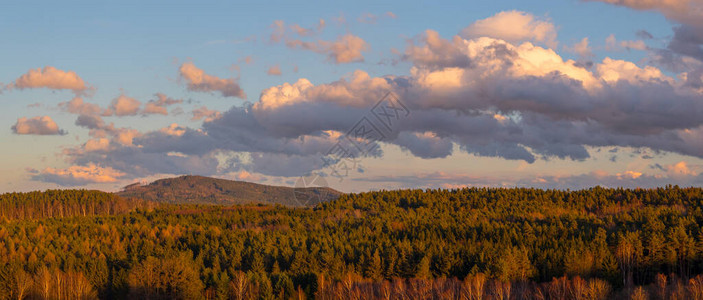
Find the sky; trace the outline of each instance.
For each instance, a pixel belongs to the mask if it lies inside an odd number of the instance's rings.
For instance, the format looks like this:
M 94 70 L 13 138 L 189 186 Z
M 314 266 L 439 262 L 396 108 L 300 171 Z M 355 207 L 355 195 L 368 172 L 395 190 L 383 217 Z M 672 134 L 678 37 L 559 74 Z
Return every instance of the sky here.
M 703 0 L 581 0 L 500 1 L 373 1 L 296 3 L 283 1 L 241 3 L 225 1 L 111 1 L 103 4 L 85 1 L 20 1 L 0 5 L 1 58 L 0 75 L 0 192 L 77 188 L 116 191 L 129 184 L 188 174 L 287 186 L 327 185 L 344 192 L 405 188 L 455 188 L 472 186 L 580 189 L 596 186 L 614 187 L 703 186 Z

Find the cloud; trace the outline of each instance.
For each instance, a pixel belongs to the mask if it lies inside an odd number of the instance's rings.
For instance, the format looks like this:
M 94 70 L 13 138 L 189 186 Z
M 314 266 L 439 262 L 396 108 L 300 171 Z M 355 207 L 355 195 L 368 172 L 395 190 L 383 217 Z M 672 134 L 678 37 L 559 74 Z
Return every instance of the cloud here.
M 87 151 L 104 151 L 109 150 L 110 144 L 110 143 L 109 139 L 103 138 L 98 138 L 94 139 L 90 139 L 85 143 L 83 148 Z
M 108 115 L 113 114 L 117 116 L 132 116 L 137 114 L 141 105 L 141 102 L 135 99 L 123 94 L 112 100 L 109 110 Z
M 610 51 L 633 50 L 642 50 L 640 51 L 648 50 L 648 46 L 644 42 L 643 40 L 627 40 L 618 42 L 613 33 L 606 38 L 606 50 Z
M 593 53 L 591 48 L 589 45 L 589 39 L 586 37 L 579 42 L 570 47 L 566 46 L 564 47 L 566 51 L 571 52 L 577 54 L 582 58 L 589 58 L 593 57 Z
M 78 114 L 75 125 L 89 129 L 89 136 L 100 139 L 111 137 L 111 145 L 132 145 L 132 140 L 142 134 L 135 129 L 115 127 L 114 123 L 107 124 L 101 116 L 111 116 L 115 115 L 120 116 L 135 115 L 139 110 L 140 104 L 137 100 L 121 95 L 120 97 L 113 99 L 112 103 L 109 109 L 104 110 L 93 104 L 85 103 L 79 98 L 75 98 L 69 102 L 60 103 L 59 107 L 66 111 L 73 113 Z M 93 141 L 91 146 L 95 146 L 96 141 Z
M 697 0 L 585 0 L 588 1 L 597 1 L 630 8 L 638 10 L 655 10 L 660 12 L 667 18 L 674 21 L 685 24 L 697 26 L 703 26 L 703 3 Z
M 364 62 L 363 52 L 370 50 L 368 44 L 360 37 L 350 34 L 346 34 L 333 41 L 319 40 L 315 42 L 307 42 L 296 39 L 292 39 L 286 40 L 286 45 L 290 48 L 307 50 L 327 55 L 329 61 L 339 64 L 343 63 L 360 62 Z
M 703 62 L 703 23 L 695 26 L 687 25 L 682 25 L 674 28 L 674 36 L 669 43 L 667 47 L 672 52 L 691 57 Z M 703 14 L 702 12 L 701 18 L 703 18 Z
M 176 136 L 181 136 L 185 134 L 186 130 L 186 128 L 180 126 L 176 123 L 173 123 L 167 127 L 160 129 L 159 131 L 167 135 Z
M 313 30 L 304 28 L 297 24 L 293 24 L 292 26 L 291 24 L 291 29 L 299 35 L 302 36 L 307 36 L 312 34 L 312 31 Z
M 250 173 L 245 170 L 242 170 L 235 175 L 235 179 L 237 180 L 244 181 L 256 182 L 260 181 L 264 179 L 264 177 Z
M 154 114 L 168 115 L 167 107 L 176 104 L 183 103 L 183 100 L 175 99 L 170 98 L 164 94 L 160 93 L 155 93 L 156 99 L 151 100 L 145 104 L 144 109 L 140 111 L 141 102 L 135 99 L 122 94 L 111 101 L 110 105 L 107 109 L 103 109 L 99 105 L 85 102 L 82 98 L 76 97 L 69 101 L 59 103 L 59 108 L 63 111 L 84 116 L 133 116 L 139 114 L 147 115 Z
M 673 84 L 673 79 L 666 76 L 657 68 L 650 66 L 646 66 L 642 68 L 631 62 L 620 60 L 616 60 L 609 58 L 605 58 L 601 64 L 597 65 L 597 70 L 602 80 L 612 83 L 616 83 L 619 81 L 627 81 L 634 84 L 634 83 L 660 80 Z
M 453 144 L 451 140 L 438 137 L 436 133 L 430 132 L 419 133 L 417 132 L 409 133 L 411 132 L 401 132 L 395 142 L 395 143 L 403 148 L 408 150 L 415 156 L 423 158 L 441 158 L 449 156 L 451 153 Z
M 411 46 L 423 51 L 407 51 L 409 60 L 419 59 L 409 78 L 392 77 L 372 78 L 360 71 L 349 79 L 318 86 L 302 79 L 293 84 L 286 84 L 263 91 L 259 102 L 251 108 L 256 120 L 275 135 L 292 136 L 306 135 L 318 130 L 345 130 L 337 122 L 344 113 L 335 112 L 336 106 L 347 107 L 349 115 L 361 116 L 351 108 L 370 107 L 380 97 L 382 89 L 394 90 L 415 109 L 408 128 L 399 128 L 415 135 L 428 132 L 460 144 L 464 150 L 481 155 L 494 155 L 533 162 L 535 154 L 585 160 L 589 155 L 583 146 L 626 145 L 645 145 L 658 149 L 699 156 L 702 152 L 683 145 L 682 140 L 666 147 L 667 142 L 678 141 L 677 130 L 701 126 L 695 117 L 700 109 L 699 95 L 690 95 L 673 80 L 654 67 L 648 66 L 642 68 L 630 62 L 606 58 L 595 66 L 596 71 L 589 71 L 549 50 L 527 43 L 516 46 L 501 40 L 486 38 L 446 41 L 430 33 L 426 40 L 434 46 Z M 687 108 L 671 114 L 660 109 L 660 105 L 668 105 L 672 100 Z M 500 111 L 504 117 L 517 114 L 518 119 L 496 119 L 491 111 Z M 606 131 L 602 136 L 587 137 L 590 130 Z M 402 146 L 413 145 L 404 140 Z M 304 119 L 298 116 L 305 111 Z
M 84 127 L 90 129 L 101 129 L 106 127 L 105 123 L 101 117 L 97 115 L 89 115 L 87 114 L 83 115 L 83 114 L 78 116 L 75 123 L 77 126 Z
M 373 77 L 360 69 L 333 81 L 316 84 L 305 78 L 270 87 L 262 91 L 258 101 L 235 106 L 222 113 L 202 107 L 193 111 L 193 120 L 204 120 L 200 129 L 187 128 L 177 125 L 136 135 L 117 145 L 117 128 L 87 117 L 82 124 L 98 128 L 116 144 L 106 153 L 78 149 L 69 155 L 69 163 L 77 165 L 97 164 L 110 167 L 133 176 L 173 174 L 191 167 L 203 174 L 219 174 L 242 171 L 275 176 L 293 176 L 322 168 L 324 164 L 321 158 L 340 142 L 346 140 L 344 134 L 365 117 L 383 130 L 381 144 L 395 145 L 415 156 L 423 158 L 442 158 L 459 151 L 475 155 L 531 162 L 554 159 L 586 160 L 592 157 L 588 149 L 621 147 L 648 148 L 656 152 L 671 152 L 703 158 L 703 93 L 689 85 L 684 77 L 672 77 L 655 67 L 607 57 L 586 70 L 581 63 L 563 57 L 554 50 L 527 41 L 519 43 L 489 37 L 463 38 L 457 35 L 446 39 L 429 30 L 408 45 L 402 57 L 412 65 L 409 74 Z M 568 178 L 544 176 L 545 185 L 569 187 L 584 183 L 619 182 L 632 185 L 662 182 L 656 176 L 639 170 L 629 169 L 609 175 L 585 174 Z M 392 128 L 385 128 L 371 111 L 389 91 L 393 92 L 410 112 L 394 120 Z M 368 156 L 382 157 L 384 148 L 378 148 Z M 362 140 L 376 146 L 373 140 Z
M 651 33 L 645 30 L 639 30 L 636 32 L 636 36 L 642 39 L 647 39 L 645 40 L 653 39 L 654 37 Z
M 213 175 L 217 173 L 219 163 L 215 154 L 201 155 L 175 155 L 177 151 L 159 152 L 147 151 L 133 145 L 114 145 L 109 151 L 105 152 L 101 151 L 87 152 L 80 149 L 75 149 L 66 153 L 67 161 L 78 166 L 89 166 L 98 162 L 103 166 L 108 166 L 121 174 L 125 174 L 120 178 L 127 179 L 132 179 L 157 174 L 195 174 L 207 176 Z
M 690 170 L 687 163 L 684 161 L 680 161 L 680 162 L 670 165 L 665 166 L 664 165 L 663 170 L 665 170 L 668 176 L 674 178 L 679 178 L 692 176 L 696 176 L 698 174 L 694 171 Z
M 26 73 L 18 78 L 7 87 L 11 89 L 45 88 L 59 90 L 65 89 L 70 90 L 77 94 L 84 94 L 89 88 L 83 80 L 74 71 L 63 71 L 51 66 L 47 66 L 42 69 L 40 68 L 30 70 Z
M 670 184 L 677 184 L 681 186 L 693 186 L 703 184 L 703 178 L 694 173 L 690 173 L 685 176 L 678 176 L 671 174 L 648 174 L 641 172 L 629 170 L 612 174 L 599 170 L 581 174 L 561 176 L 549 175 L 533 175 L 529 177 L 510 176 L 504 177 L 496 177 L 458 173 L 437 172 L 387 176 L 367 176 L 353 179 L 354 181 L 390 184 L 397 188 L 445 188 L 450 189 L 470 187 L 528 187 L 548 189 L 569 189 L 573 190 L 586 189 L 596 186 L 634 188 L 652 188 L 664 186 Z
M 321 168 L 324 162 L 318 157 L 312 156 L 294 155 L 275 153 L 252 153 L 250 159 L 251 159 L 250 163 L 243 166 L 240 168 L 250 172 L 259 173 L 265 175 L 292 177 L 300 176 L 314 170 Z M 235 168 L 237 171 L 239 168 Z
M 143 134 L 134 129 L 126 128 L 121 128 L 115 127 L 113 123 L 107 124 L 104 122 L 100 116 L 79 115 L 75 123 L 76 125 L 90 129 L 89 134 L 91 137 L 98 138 L 102 138 L 111 137 L 111 143 L 117 145 L 132 146 L 134 138 L 139 137 Z
M 419 45 L 410 44 L 406 49 L 402 59 L 412 61 L 417 67 L 435 69 L 450 67 L 465 68 L 470 66 L 470 59 L 461 49 L 465 40 L 456 35 L 451 41 L 441 38 L 438 32 L 431 30 L 426 30 L 424 34 L 419 39 Z
M 272 28 L 272 32 L 269 38 L 270 42 L 277 43 L 286 40 L 291 39 L 288 34 L 288 29 L 298 36 L 305 37 L 319 35 L 323 31 L 326 26 L 326 22 L 324 19 L 320 19 L 315 27 L 307 28 L 303 27 L 298 24 L 293 24 L 287 27 L 286 26 L 284 21 L 280 20 L 276 20 L 269 26 Z
M 217 157 L 217 151 L 208 150 L 201 154 L 187 155 L 173 149 L 181 149 L 186 152 L 191 153 L 195 151 L 187 148 L 197 148 L 212 142 L 209 138 L 200 131 L 190 129 L 174 124 L 156 131 L 144 133 L 128 128 L 117 128 L 112 124 L 106 125 L 98 115 L 90 116 L 80 115 L 76 121 L 77 125 L 91 128 L 90 134 L 93 138 L 81 146 L 65 149 L 62 153 L 67 163 L 76 166 L 65 170 L 59 170 L 49 169 L 33 179 L 50 182 L 62 182 L 66 181 L 65 185 L 75 185 L 82 184 L 81 180 L 73 180 L 70 174 L 76 173 L 71 171 L 93 169 L 98 166 L 120 176 L 111 177 L 128 180 L 154 174 L 183 174 L 187 173 L 204 175 L 208 176 L 216 174 L 219 162 Z M 189 142 L 193 142 L 192 136 L 199 136 L 204 138 L 199 142 L 191 143 L 181 143 L 183 147 L 176 147 L 173 143 L 175 138 L 177 143 L 187 138 Z
M 207 109 L 208 108 L 204 106 L 200 106 L 202 107 L 197 108 L 192 111 L 192 116 L 191 120 L 194 121 L 203 120 L 206 122 L 210 122 L 217 119 L 221 117 L 221 112 Z
M 642 176 L 643 174 L 644 173 L 633 171 L 629 171 L 629 170 L 622 173 L 617 173 L 616 176 L 619 179 L 625 178 L 632 179 L 636 179 Z
M 300 36 L 307 36 L 316 35 L 322 32 L 326 25 L 326 23 L 324 19 L 319 19 L 317 26 L 314 28 L 304 28 L 297 24 L 294 24 L 290 26 L 291 30 Z M 281 22 L 283 21 L 279 21 L 277 22 Z M 278 23 L 273 23 L 276 24 Z
M 79 186 L 94 183 L 107 183 L 116 182 L 119 178 L 124 176 L 126 174 L 109 167 L 101 167 L 95 164 L 89 164 L 86 166 L 72 166 L 65 169 L 47 168 L 38 173 L 39 174 L 32 175 L 32 179 L 37 181 L 50 182 L 65 186 Z
M 491 37 L 505 40 L 511 42 L 517 42 L 528 41 L 541 42 L 552 48 L 556 48 L 557 43 L 556 39 L 557 35 L 555 26 L 550 21 L 537 18 L 531 14 L 524 12 L 514 10 L 501 12 L 491 17 L 485 19 L 479 20 L 462 30 L 461 36 L 465 38 Z
M 78 97 L 74 97 L 71 101 L 63 102 L 59 103 L 59 108 L 67 112 L 74 114 L 86 115 L 90 115 L 107 114 L 108 112 L 100 107 L 96 104 L 88 103 L 84 102 L 83 98 Z
M 279 76 L 282 74 L 281 71 L 280 67 L 279 65 L 275 65 L 268 68 L 267 73 L 268 75 Z
M 370 13 L 365 13 L 357 19 L 359 23 L 374 24 L 378 21 L 378 16 Z
M 167 107 L 171 105 L 183 103 L 183 100 L 175 99 L 170 98 L 164 94 L 160 93 L 156 94 L 157 99 L 147 102 L 141 114 L 155 114 L 168 115 Z
M 207 74 L 202 70 L 198 68 L 191 62 L 186 62 L 180 66 L 179 70 L 181 78 L 187 83 L 187 90 L 201 92 L 219 92 L 224 97 L 235 97 L 243 99 L 246 99 L 246 95 L 235 79 L 223 79 Z
M 114 133 L 113 141 L 114 141 L 122 145 L 128 146 L 132 146 L 133 144 L 133 140 L 136 138 L 141 136 L 142 134 L 138 131 L 134 129 L 125 128 L 121 128 L 117 130 Z
M 304 28 L 297 24 L 286 27 L 285 22 L 280 20 L 276 20 L 271 24 L 272 32 L 269 39 L 273 43 L 283 42 L 288 48 L 306 50 L 322 54 L 327 55 L 328 61 L 338 64 L 356 62 L 363 62 L 364 58 L 362 53 L 369 50 L 368 44 L 361 38 L 351 34 L 347 34 L 340 36 L 334 41 L 329 41 L 320 39 L 313 41 L 308 41 L 294 37 L 293 34 L 299 37 L 309 37 L 317 35 L 322 32 L 326 24 L 324 20 L 320 18 L 317 28 Z
M 11 127 L 13 133 L 21 135 L 63 135 L 67 134 L 67 132 L 59 128 L 57 124 L 48 116 L 36 116 L 38 117 L 29 118 L 23 117 L 18 119 L 15 125 Z
M 699 75 L 703 73 L 703 2 L 696 0 L 674 0 L 662 1 L 640 0 L 587 0 L 591 1 L 598 1 L 616 5 L 623 6 L 638 10 L 651 10 L 660 12 L 668 19 L 677 23 L 673 29 L 674 33 L 666 48 L 650 48 L 642 41 L 631 41 L 622 42 L 619 46 L 623 48 L 641 50 L 646 49 L 649 53 L 649 60 L 657 65 L 672 71 L 681 73 L 688 78 L 693 78 L 687 84 L 703 90 L 703 85 Z M 643 39 L 650 39 L 654 37 L 646 31 L 639 31 L 638 36 Z M 607 48 L 615 48 L 615 37 L 610 35 Z M 689 77 L 690 73 L 695 76 Z
M 275 20 L 270 26 L 273 30 L 272 34 L 270 36 L 270 41 L 273 42 L 280 42 L 283 38 L 285 34 L 285 25 L 284 21 L 280 20 Z
M 647 50 L 648 47 L 646 45 L 643 40 L 636 40 L 634 41 L 623 41 L 621 42 L 621 46 L 628 50 L 632 49 L 637 50 Z
M 380 15 L 369 13 L 365 13 L 360 16 L 357 20 L 359 23 L 370 24 L 375 24 L 380 20 L 384 18 L 396 19 L 396 15 L 392 12 L 391 13 L 390 11 Z
M 349 34 L 347 34 L 338 39 L 334 42 L 321 42 L 320 45 L 322 46 L 323 52 L 327 52 L 330 59 L 338 63 L 344 63 L 365 61 L 361 52 L 367 51 L 369 47 L 367 43 L 362 39 L 360 37 Z

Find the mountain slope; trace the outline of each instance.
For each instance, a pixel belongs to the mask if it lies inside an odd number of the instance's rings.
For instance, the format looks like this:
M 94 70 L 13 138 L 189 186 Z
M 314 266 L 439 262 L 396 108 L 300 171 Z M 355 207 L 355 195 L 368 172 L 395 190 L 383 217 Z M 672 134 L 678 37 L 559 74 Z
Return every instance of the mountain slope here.
M 342 193 L 330 188 L 315 187 L 309 188 L 296 188 L 264 185 L 247 182 L 221 179 L 198 176 L 181 176 L 181 177 L 162 179 L 153 182 L 147 185 L 134 184 L 126 186 L 124 190 L 117 193 L 119 196 L 139 198 L 156 202 L 173 203 L 212 204 L 221 204 L 225 205 L 255 203 L 278 204 L 289 206 L 310 206 L 322 202 L 335 199 Z

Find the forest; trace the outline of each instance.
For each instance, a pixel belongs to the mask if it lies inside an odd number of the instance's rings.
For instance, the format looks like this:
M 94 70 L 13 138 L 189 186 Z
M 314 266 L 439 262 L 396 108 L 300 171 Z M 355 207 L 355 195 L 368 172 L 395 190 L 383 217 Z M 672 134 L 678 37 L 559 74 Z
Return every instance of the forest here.
M 703 189 L 671 186 L 654 189 L 613 189 L 597 187 L 576 191 L 511 188 L 416 189 L 343 194 L 338 199 L 307 208 L 259 204 L 231 205 L 207 205 L 160 203 L 121 197 L 109 193 L 81 190 L 54 190 L 0 195 L 0 299 L 569 299 L 703 299 Z

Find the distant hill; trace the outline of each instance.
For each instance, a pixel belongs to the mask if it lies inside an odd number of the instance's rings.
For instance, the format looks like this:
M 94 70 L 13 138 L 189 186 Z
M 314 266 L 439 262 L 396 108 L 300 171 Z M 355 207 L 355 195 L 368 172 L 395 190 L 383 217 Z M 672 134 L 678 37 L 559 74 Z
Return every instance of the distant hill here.
M 220 204 L 224 205 L 257 203 L 278 204 L 289 206 L 310 206 L 338 198 L 341 192 L 328 188 L 317 187 L 305 188 L 297 188 L 265 185 L 246 182 L 221 179 L 199 176 L 183 176 L 157 180 L 147 185 L 133 184 L 126 186 L 123 191 L 116 194 L 123 197 L 132 197 L 161 203 Z

